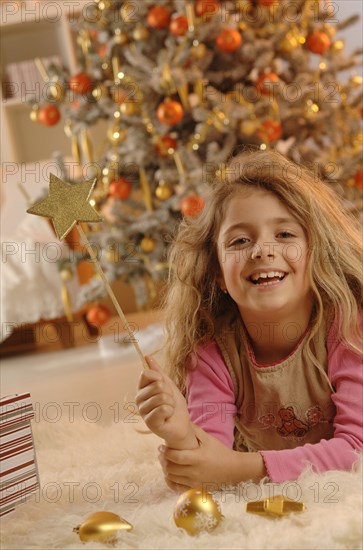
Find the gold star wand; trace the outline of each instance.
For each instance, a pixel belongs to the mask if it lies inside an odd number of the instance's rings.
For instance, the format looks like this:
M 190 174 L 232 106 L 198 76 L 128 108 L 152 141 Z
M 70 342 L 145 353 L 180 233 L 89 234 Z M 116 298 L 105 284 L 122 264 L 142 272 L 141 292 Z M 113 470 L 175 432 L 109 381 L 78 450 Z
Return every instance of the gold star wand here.
M 80 235 L 82 244 L 85 245 L 89 255 L 94 263 L 119 316 L 120 317 L 141 360 L 144 368 L 148 368 L 147 362 L 136 340 L 128 322 L 106 277 L 99 262 L 96 254 L 89 242 L 81 226 L 77 222 L 101 222 L 102 218 L 92 206 L 89 202 L 89 198 L 95 185 L 96 181 L 71 184 L 63 181 L 53 174 L 50 174 L 49 195 L 44 199 L 35 204 L 27 210 L 28 213 L 52 219 L 56 234 L 59 240 L 63 240 L 75 225 Z

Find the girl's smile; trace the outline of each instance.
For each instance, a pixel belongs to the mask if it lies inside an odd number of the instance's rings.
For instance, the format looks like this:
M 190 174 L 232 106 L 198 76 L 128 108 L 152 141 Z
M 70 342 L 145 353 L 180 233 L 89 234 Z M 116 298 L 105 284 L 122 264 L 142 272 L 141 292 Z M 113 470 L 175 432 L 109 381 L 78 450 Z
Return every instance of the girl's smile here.
M 249 281 L 255 286 L 257 291 L 262 291 L 270 289 L 275 288 L 282 285 L 288 275 L 287 273 L 282 271 L 269 269 L 268 271 L 259 270 L 252 275 L 247 278 L 248 282 Z

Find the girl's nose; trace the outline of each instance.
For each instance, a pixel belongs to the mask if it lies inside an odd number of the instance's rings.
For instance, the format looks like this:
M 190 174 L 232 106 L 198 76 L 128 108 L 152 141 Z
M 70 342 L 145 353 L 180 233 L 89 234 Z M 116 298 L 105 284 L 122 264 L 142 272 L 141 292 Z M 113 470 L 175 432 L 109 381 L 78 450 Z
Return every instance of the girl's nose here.
M 254 243 L 251 252 L 251 257 L 250 255 L 251 260 L 258 259 L 262 257 L 263 256 L 270 257 L 270 258 L 274 257 L 274 249 L 271 243 L 262 243 L 262 246 L 258 243 Z

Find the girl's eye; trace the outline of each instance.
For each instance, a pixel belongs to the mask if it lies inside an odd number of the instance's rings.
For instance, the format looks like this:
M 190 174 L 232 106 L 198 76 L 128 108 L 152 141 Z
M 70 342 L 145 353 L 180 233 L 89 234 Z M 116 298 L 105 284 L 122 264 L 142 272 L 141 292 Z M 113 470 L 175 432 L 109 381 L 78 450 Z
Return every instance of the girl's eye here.
M 250 241 L 249 240 L 247 237 L 241 237 L 231 242 L 230 246 L 244 245 L 245 244 Z
M 288 231 L 282 231 L 277 235 L 278 237 L 281 236 L 283 238 L 289 238 L 294 237 L 294 235 Z

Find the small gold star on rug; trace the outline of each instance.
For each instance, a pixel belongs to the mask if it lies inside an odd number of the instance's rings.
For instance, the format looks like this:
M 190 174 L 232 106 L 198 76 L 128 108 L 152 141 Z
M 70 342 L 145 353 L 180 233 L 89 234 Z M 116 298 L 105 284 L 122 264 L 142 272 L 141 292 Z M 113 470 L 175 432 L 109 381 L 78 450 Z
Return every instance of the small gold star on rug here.
M 276 496 L 258 501 L 252 502 L 247 503 L 246 510 L 248 512 L 266 516 L 274 517 L 278 517 L 285 516 L 293 512 L 302 512 L 306 510 L 306 508 L 303 502 L 293 500 L 283 496 L 284 495 L 276 495 Z

